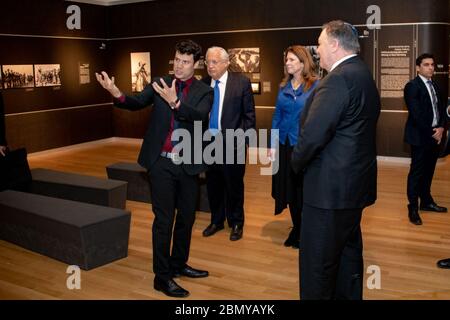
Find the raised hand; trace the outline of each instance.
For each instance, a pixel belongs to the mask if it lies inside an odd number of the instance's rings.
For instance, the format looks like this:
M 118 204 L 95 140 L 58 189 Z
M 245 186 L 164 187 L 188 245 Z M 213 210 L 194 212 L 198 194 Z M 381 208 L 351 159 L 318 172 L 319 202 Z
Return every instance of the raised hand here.
M 103 88 L 110 92 L 113 97 L 118 98 L 122 95 L 122 93 L 117 87 L 114 83 L 115 80 L 114 77 L 109 78 L 108 74 L 102 70 L 101 74 L 97 73 L 95 73 L 96 78 L 98 82 L 102 85 Z
M 151 83 L 154 89 L 165 101 L 169 103 L 173 102 L 177 99 L 177 95 L 175 87 L 176 79 L 173 80 L 172 85 L 170 88 L 165 82 L 162 78 L 160 79 L 162 87 L 155 82 Z

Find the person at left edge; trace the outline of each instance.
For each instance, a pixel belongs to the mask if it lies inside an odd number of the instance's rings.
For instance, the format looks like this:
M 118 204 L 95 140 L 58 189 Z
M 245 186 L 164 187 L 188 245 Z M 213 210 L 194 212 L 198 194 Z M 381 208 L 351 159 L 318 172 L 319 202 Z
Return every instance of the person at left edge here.
M 204 128 L 206 128 L 213 99 L 213 90 L 208 86 L 194 77 L 194 69 L 198 62 L 202 53 L 201 47 L 190 39 L 176 43 L 173 69 L 175 77 L 167 76 L 155 80 L 136 96 L 124 95 L 114 83 L 114 77 L 109 78 L 106 72 L 96 75 L 97 79 L 103 87 L 111 93 L 117 107 L 132 110 L 138 110 L 153 104 L 153 110 L 140 152 L 138 160 L 139 164 L 147 169 L 151 187 L 152 209 L 155 216 L 152 231 L 153 254 L 154 288 L 172 297 L 187 297 L 189 292 L 177 284 L 172 278 L 180 276 L 199 278 L 208 276 L 208 272 L 195 269 L 187 265 L 198 192 L 198 174 L 206 169 L 204 163 L 179 163 L 179 154 L 172 153 L 173 143 L 171 138 L 174 128 L 186 129 L 191 135 L 191 153 L 194 158 L 194 121 L 201 121 Z

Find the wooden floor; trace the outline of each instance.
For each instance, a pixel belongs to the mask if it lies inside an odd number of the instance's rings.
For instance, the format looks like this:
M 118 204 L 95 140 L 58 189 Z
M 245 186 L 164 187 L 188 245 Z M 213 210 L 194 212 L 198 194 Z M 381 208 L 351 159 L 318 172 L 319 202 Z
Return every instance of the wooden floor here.
M 245 179 L 245 203 L 246 221 L 243 240 L 235 242 L 229 241 L 229 229 L 224 230 L 209 238 L 202 238 L 202 230 L 209 224 L 209 213 L 198 212 L 194 227 L 189 264 L 195 267 L 209 270 L 210 274 L 208 278 L 194 280 L 182 278 L 178 282 L 192 293 L 189 299 L 299 299 L 298 250 L 283 247 L 283 243 L 290 230 L 290 218 L 287 211 L 277 217 L 273 215 L 274 203 L 270 195 L 271 177 L 259 175 L 259 165 L 248 165 Z M 450 271 L 436 268 L 436 261 L 450 256 L 450 214 L 422 213 L 423 226 L 414 226 L 408 222 L 405 195 L 408 164 L 379 161 L 378 200 L 375 205 L 365 210 L 362 223 L 364 246 L 365 269 L 374 264 L 381 269 L 381 289 L 365 289 L 364 299 L 450 299 Z M 47 257 L 29 251 L 4 241 L 0 241 L 0 299 L 168 299 L 153 289 L 151 234 L 153 215 L 149 204 L 127 201 L 127 207 L 132 213 L 129 254 L 126 258 L 93 270 L 81 272 L 81 290 L 70 290 L 66 288 L 67 265 Z M 29 157 L 30 167 L 44 167 L 106 178 L 105 165 L 119 161 L 136 161 L 140 144 L 139 140 L 112 139 L 99 143 L 85 145 L 67 150 L 47 152 Z M 438 162 L 432 188 L 435 199 L 438 204 L 450 207 L 450 157 Z M 366 273 L 366 279 L 372 274 Z

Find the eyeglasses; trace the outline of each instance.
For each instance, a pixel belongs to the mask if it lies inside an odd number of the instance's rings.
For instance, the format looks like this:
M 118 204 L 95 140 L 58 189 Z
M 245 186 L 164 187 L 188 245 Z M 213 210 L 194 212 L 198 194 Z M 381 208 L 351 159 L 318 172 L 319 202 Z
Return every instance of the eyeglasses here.
M 182 64 L 183 66 L 190 65 L 188 64 L 192 63 L 192 61 L 179 59 L 180 58 L 175 58 L 174 60 L 174 64 Z
M 207 66 L 215 66 L 222 62 L 224 62 L 224 60 L 218 60 L 220 61 L 214 60 L 208 60 L 210 61 L 205 60 L 204 63 Z

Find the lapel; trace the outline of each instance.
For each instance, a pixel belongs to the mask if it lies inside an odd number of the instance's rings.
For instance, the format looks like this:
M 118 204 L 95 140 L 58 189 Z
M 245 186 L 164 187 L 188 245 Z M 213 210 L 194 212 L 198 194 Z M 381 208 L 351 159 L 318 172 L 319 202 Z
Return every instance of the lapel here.
M 423 94 L 427 97 L 426 100 L 428 105 L 427 110 L 431 110 L 432 113 L 432 103 L 430 95 L 428 89 L 422 79 L 418 76 L 417 75 L 416 80 L 418 85 Z M 436 88 L 435 90 L 435 91 L 437 95 Z M 434 88 L 434 85 L 433 86 Z
M 196 100 L 198 93 L 198 88 L 200 84 L 200 82 L 195 78 L 193 78 L 193 81 L 189 89 L 188 95 L 186 97 L 186 103 L 193 105 L 195 105 L 194 103 Z
M 234 83 L 233 78 L 234 75 L 229 71 L 228 72 L 228 76 L 227 81 L 225 87 L 225 94 L 222 107 L 222 108 L 221 124 L 223 128 L 223 122 L 225 118 L 226 120 L 226 115 L 230 110 L 231 106 L 229 106 L 231 99 L 234 87 L 233 86 Z

